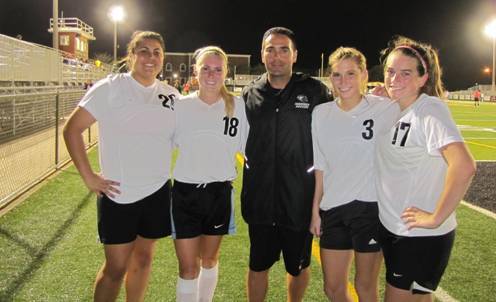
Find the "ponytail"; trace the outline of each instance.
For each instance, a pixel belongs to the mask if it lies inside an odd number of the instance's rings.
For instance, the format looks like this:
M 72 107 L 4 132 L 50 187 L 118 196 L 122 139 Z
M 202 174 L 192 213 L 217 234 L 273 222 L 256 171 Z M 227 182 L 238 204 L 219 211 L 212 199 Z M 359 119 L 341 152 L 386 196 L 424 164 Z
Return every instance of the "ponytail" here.
M 230 92 L 228 90 L 224 83 L 223 85 L 220 92 L 225 104 L 225 110 L 226 114 L 229 118 L 233 117 L 234 113 L 234 106 L 235 108 L 234 101 L 234 95 Z

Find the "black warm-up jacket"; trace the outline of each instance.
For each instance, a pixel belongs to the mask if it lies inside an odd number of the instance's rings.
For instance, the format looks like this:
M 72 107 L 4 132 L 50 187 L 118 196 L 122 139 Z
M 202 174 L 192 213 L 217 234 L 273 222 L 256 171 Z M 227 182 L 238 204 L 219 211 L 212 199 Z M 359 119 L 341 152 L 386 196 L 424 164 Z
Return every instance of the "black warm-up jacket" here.
M 241 196 L 242 214 L 247 224 L 277 225 L 296 230 L 308 229 L 310 223 L 314 188 L 313 156 L 311 130 L 311 116 L 313 108 L 317 105 L 330 100 L 329 92 L 326 86 L 319 81 L 301 73 L 294 73 L 284 89 L 276 93 L 270 87 L 265 74 L 243 89 L 242 94 L 246 104 L 246 112 L 250 128 L 245 151 L 246 158 L 243 175 L 243 184 Z

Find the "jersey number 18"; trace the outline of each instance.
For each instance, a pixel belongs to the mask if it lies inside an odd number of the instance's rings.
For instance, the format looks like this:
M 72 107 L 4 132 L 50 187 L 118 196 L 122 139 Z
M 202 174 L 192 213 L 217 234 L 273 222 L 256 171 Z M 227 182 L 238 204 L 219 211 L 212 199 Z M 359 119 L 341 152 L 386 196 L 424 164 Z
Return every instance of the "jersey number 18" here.
M 237 128 L 239 124 L 239 120 L 238 119 L 234 117 L 230 118 L 226 116 L 223 118 L 224 122 L 224 135 L 229 135 L 232 137 L 236 136 L 237 132 Z

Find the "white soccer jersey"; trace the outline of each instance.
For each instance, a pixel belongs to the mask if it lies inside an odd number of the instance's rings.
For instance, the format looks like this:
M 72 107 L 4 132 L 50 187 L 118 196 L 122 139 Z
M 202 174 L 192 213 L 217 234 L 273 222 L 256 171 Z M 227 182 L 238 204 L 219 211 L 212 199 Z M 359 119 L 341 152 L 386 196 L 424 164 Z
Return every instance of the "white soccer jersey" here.
M 125 204 L 135 202 L 151 194 L 161 187 L 169 179 L 170 169 L 173 131 L 175 127 L 175 116 L 173 111 L 174 99 L 179 98 L 179 92 L 174 88 L 157 81 L 153 85 L 146 87 L 137 82 L 130 74 L 117 74 L 100 81 L 90 89 L 78 105 L 84 108 L 98 121 L 99 133 L 99 154 L 101 170 L 105 178 L 120 182 L 119 189 L 121 193 L 112 198 L 115 202 Z
M 204 183 L 233 180 L 236 178 L 236 172 L 235 153 L 243 152 L 248 130 L 248 124 L 245 112 L 245 105 L 242 99 L 238 97 L 234 98 L 235 106 L 233 118 L 226 117 L 224 101 L 221 99 L 210 106 L 198 98 L 197 93 L 193 93 L 176 102 L 175 110 L 177 118 L 176 132 L 174 136 L 174 143 L 179 149 L 179 153 L 174 170 L 174 178 L 182 182 L 191 183 Z
M 378 151 L 376 155 L 378 170 L 377 186 L 379 198 L 379 214 L 382 224 L 392 233 L 404 236 L 432 236 L 445 234 L 453 230 L 456 226 L 455 214 L 450 215 L 442 225 L 435 229 L 414 228 L 409 231 L 400 217 L 403 211 L 408 207 L 414 206 L 429 212 L 433 212 L 444 187 L 447 165 L 439 150 L 450 143 L 463 141 L 446 104 L 438 98 L 422 94 L 415 102 L 401 113 L 401 117 L 394 127 L 385 135 L 378 138 Z
M 320 209 L 327 210 L 348 203 L 354 200 L 367 201 L 378 201 L 374 182 L 375 176 L 374 157 L 376 136 L 390 128 L 397 119 L 400 111 L 398 104 L 393 102 L 388 99 L 367 94 L 356 107 L 349 111 L 344 111 L 334 102 L 321 104 L 314 109 L 312 120 L 312 132 L 314 156 L 314 168 L 323 171 L 323 195 L 320 205 Z

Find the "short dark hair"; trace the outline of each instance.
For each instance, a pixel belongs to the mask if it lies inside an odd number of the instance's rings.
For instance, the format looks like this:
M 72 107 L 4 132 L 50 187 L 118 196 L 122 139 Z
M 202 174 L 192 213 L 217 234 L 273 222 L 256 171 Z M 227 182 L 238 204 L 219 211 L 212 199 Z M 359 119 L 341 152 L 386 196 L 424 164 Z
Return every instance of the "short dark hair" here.
M 263 36 L 262 43 L 262 48 L 263 50 L 265 40 L 267 39 L 269 35 L 276 34 L 283 35 L 287 37 L 291 40 L 293 47 L 296 51 L 297 48 L 295 35 L 293 31 L 287 28 L 283 27 L 272 27 L 265 32 Z

